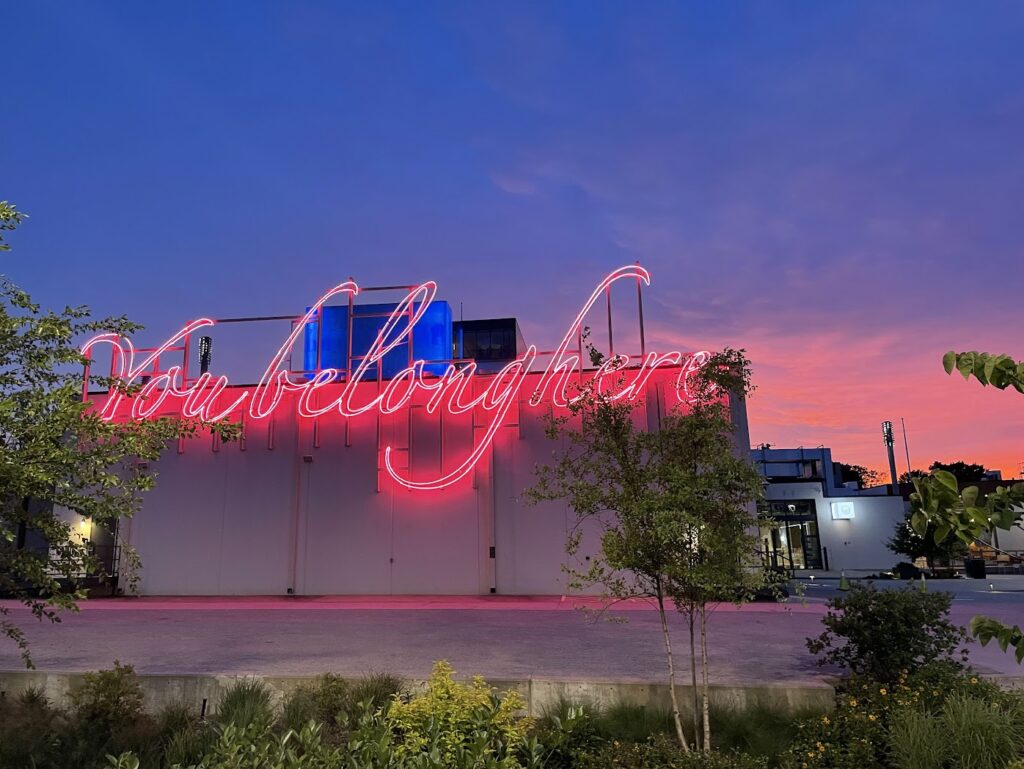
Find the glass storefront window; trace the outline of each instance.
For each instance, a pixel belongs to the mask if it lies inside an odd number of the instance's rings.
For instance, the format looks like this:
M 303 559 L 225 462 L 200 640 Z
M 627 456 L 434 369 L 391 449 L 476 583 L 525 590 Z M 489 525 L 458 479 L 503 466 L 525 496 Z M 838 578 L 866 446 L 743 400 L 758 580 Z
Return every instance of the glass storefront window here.
M 763 522 L 760 528 L 761 547 L 763 555 L 770 566 L 787 570 L 822 569 L 821 547 L 814 500 L 793 500 L 785 502 L 770 501 L 763 504 L 759 512 Z

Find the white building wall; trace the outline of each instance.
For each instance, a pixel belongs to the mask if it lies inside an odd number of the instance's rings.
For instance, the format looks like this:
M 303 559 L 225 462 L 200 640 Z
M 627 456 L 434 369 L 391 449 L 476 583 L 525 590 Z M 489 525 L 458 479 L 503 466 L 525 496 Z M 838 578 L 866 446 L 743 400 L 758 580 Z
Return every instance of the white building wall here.
M 171 447 L 157 465 L 158 482 L 134 520 L 125 522 L 123 533 L 142 558 L 140 593 L 153 595 L 336 594 L 564 594 L 569 591 L 564 545 L 575 517 L 563 502 L 528 505 L 522 495 L 534 482 L 534 466 L 549 462 L 558 445 L 546 437 L 544 418 L 550 407 L 515 404 L 487 453 L 469 476 L 442 490 L 411 491 L 395 483 L 383 470 L 382 448 L 389 444 L 396 448 L 397 466 L 405 468 L 411 455 L 413 478 L 437 477 L 463 461 L 481 435 L 489 413 L 452 415 L 445 410 L 427 414 L 421 392 L 412 408 L 381 416 L 374 410 L 348 420 L 336 413 L 313 420 L 296 417 L 294 396 L 287 395 L 271 417 L 246 423 L 244 441 L 221 444 L 208 435 Z M 655 430 L 662 415 L 677 402 L 672 389 L 676 372 L 665 370 L 652 377 L 644 404 L 636 410 L 636 423 Z M 819 514 L 831 558 L 881 560 L 827 529 L 827 521 Z M 586 569 L 588 555 L 597 552 L 599 531 L 596 523 L 586 527 L 577 566 Z M 743 404 L 733 403 L 741 448 L 746 446 L 746 416 Z M 368 401 L 375 393 L 376 383 L 366 383 L 356 402 Z M 322 398 L 333 398 L 330 388 L 324 388 Z M 478 392 L 488 382 L 476 381 Z M 521 392 L 533 391 L 528 381 Z M 221 400 L 235 398 L 229 390 Z
M 412 478 L 437 477 L 463 461 L 481 435 L 489 413 L 454 415 L 442 410 L 428 415 L 422 401 L 388 416 L 371 411 L 348 421 L 336 413 L 313 420 L 296 418 L 294 398 L 287 395 L 271 417 L 246 423 L 244 441 L 221 444 L 208 434 L 169 448 L 157 465 L 157 487 L 146 495 L 142 512 L 123 524 L 122 535 L 139 552 L 143 565 L 138 591 L 149 595 L 258 594 L 564 594 L 567 590 L 564 547 L 572 516 L 562 502 L 527 505 L 522 494 L 534 481 L 534 465 L 549 461 L 556 446 L 543 432 L 548 406 L 513 408 L 485 456 L 467 477 L 442 490 L 407 490 L 386 476 L 380 451 L 389 444 L 396 448 L 396 465 L 406 469 L 412 441 Z M 637 420 L 655 426 L 657 410 L 666 408 L 666 382 L 675 376 L 667 371 L 651 378 L 648 403 L 637 410 Z M 597 548 L 596 529 L 586 535 L 584 550 Z

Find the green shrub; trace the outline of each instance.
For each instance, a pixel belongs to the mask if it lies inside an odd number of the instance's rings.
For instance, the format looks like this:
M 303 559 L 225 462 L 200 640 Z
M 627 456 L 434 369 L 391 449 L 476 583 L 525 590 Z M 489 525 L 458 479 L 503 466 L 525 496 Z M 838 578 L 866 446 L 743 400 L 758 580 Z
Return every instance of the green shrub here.
M 533 736 L 543 749 L 545 769 L 571 769 L 575 764 L 578 756 L 604 742 L 603 733 L 598 721 L 589 710 L 562 701 L 536 722 L 533 731 Z
M 157 715 L 156 720 L 161 734 L 167 738 L 199 721 L 198 715 L 191 706 L 181 703 L 172 703 L 163 707 Z
M 216 737 L 214 725 L 207 721 L 201 720 L 193 708 L 181 704 L 166 706 L 157 717 L 160 730 L 163 753 L 162 767 L 172 767 L 178 765 L 185 766 L 199 762 L 207 751 L 211 748 Z
M 115 661 L 113 669 L 84 674 L 82 685 L 70 693 L 71 715 L 68 726 L 61 738 L 62 749 L 67 766 L 83 769 L 106 766 L 106 755 L 132 752 L 147 767 L 159 761 L 161 743 L 158 724 L 144 712 L 142 691 L 133 667 Z
M 360 709 L 359 704 L 365 702 L 376 708 L 383 707 L 396 697 L 405 691 L 405 682 L 399 677 L 385 673 L 373 673 L 364 677 L 357 679 L 351 683 L 348 695 L 350 699 L 346 713 L 350 720 L 354 721 L 358 716 Z
M 165 741 L 163 763 L 165 767 L 186 766 L 199 763 L 202 759 L 212 748 L 218 736 L 213 725 L 207 722 L 197 722 L 185 726 L 172 733 Z
M 606 743 L 594 751 L 580 755 L 575 765 L 579 769 L 765 769 L 768 765 L 765 758 L 740 754 L 715 752 L 707 754 L 699 752 L 684 753 L 675 739 L 661 735 L 640 743 L 614 741 Z
M 901 673 L 893 683 L 881 683 L 864 676 L 854 676 L 844 682 L 837 694 L 837 710 L 801 724 L 798 736 L 781 764 L 788 769 L 874 769 L 893 767 L 897 769 L 986 769 L 990 766 L 1003 767 L 1017 752 L 1006 753 L 1007 745 L 1018 745 L 1010 751 L 1024 748 L 1024 742 L 1012 743 L 1024 733 L 1024 701 L 1019 694 L 1009 693 L 967 671 L 958 670 L 954 664 L 942 663 L 925 667 L 912 674 Z M 988 764 L 986 756 L 1005 754 L 999 763 Z
M 217 726 L 217 737 L 198 763 L 188 765 L 188 769 L 338 769 L 347 766 L 340 751 L 324 744 L 321 738 L 321 730 L 317 725 L 309 724 L 298 732 L 289 730 L 283 734 L 276 734 L 265 724 L 254 721 L 244 728 L 230 723 Z
M 286 728 L 298 731 L 311 721 L 323 724 L 325 740 L 336 745 L 347 729 L 358 721 L 364 706 L 374 709 L 384 707 L 397 695 L 403 691 L 404 683 L 400 678 L 387 674 L 374 674 L 349 682 L 337 675 L 328 673 L 320 676 L 312 682 L 298 685 L 285 700 L 281 720 Z
M 233 683 L 219 703 L 217 711 L 217 720 L 222 724 L 235 726 L 243 729 L 252 725 L 268 726 L 273 722 L 272 693 L 265 683 L 258 679 L 242 679 Z
M 849 708 L 840 708 L 835 713 L 823 715 L 799 725 L 796 739 L 780 760 L 780 765 L 786 769 L 882 769 L 885 765 L 885 727 L 879 715 L 866 709 L 860 710 L 856 704 Z
M 84 674 L 82 685 L 70 693 L 69 699 L 76 717 L 82 721 L 90 724 L 109 726 L 135 720 L 143 715 L 143 695 L 132 665 L 121 665 L 116 659 L 113 668 Z
M 956 651 L 967 639 L 965 629 L 955 625 L 948 619 L 952 594 L 911 589 L 895 589 L 877 590 L 872 586 L 855 585 L 847 595 L 835 597 L 829 601 L 829 612 L 821 619 L 826 629 L 819 637 L 806 639 L 811 653 L 820 655 L 819 664 L 834 664 L 882 682 L 894 682 L 902 672 L 912 672 L 935 662 L 957 664 Z M 966 649 L 960 653 L 960 662 L 966 662 Z
M 28 688 L 11 700 L 0 698 L 0 769 L 21 769 L 25 767 L 37 767 L 43 769 L 59 766 L 62 759 L 60 738 L 65 726 L 65 717 L 61 711 L 51 706 L 41 689 Z
M 393 700 L 386 713 L 386 723 L 395 730 L 400 740 L 396 752 L 398 759 L 421 754 L 438 757 L 442 766 L 462 767 L 489 764 L 506 769 L 521 766 L 516 751 L 524 741 L 530 722 L 517 714 L 525 705 L 519 694 L 511 690 L 500 697 L 478 676 L 469 685 L 453 681 L 453 668 L 446 662 L 442 661 L 435 664 L 424 693 L 409 698 Z
M 328 730 L 336 727 L 340 716 L 348 711 L 350 704 L 350 687 L 346 680 L 334 674 L 328 673 L 320 676 L 311 683 L 303 683 L 296 687 L 285 699 L 282 712 L 282 722 L 286 728 L 298 730 L 311 721 L 323 723 Z
M 787 769 L 880 769 L 887 766 L 886 738 L 889 725 L 905 707 L 932 705 L 931 689 L 906 674 L 900 674 L 894 684 L 880 683 L 866 676 L 854 675 L 837 689 L 836 710 L 799 723 L 794 741 L 782 757 L 781 765 Z

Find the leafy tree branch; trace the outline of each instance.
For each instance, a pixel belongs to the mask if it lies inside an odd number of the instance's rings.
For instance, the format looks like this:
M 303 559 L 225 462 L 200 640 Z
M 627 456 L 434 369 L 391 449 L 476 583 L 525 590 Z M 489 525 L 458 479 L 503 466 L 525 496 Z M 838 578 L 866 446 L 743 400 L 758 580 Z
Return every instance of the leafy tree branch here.
M 198 421 L 166 418 L 137 422 L 104 422 L 82 398 L 82 367 L 85 362 L 75 343 L 82 335 L 104 330 L 127 335 L 140 327 L 121 316 L 94 320 L 85 307 L 66 307 L 58 312 L 43 310 L 26 293 L 0 276 L 0 594 L 21 601 L 36 618 L 58 621 L 60 610 L 74 610 L 85 594 L 78 584 L 82 575 L 105 577 L 103 564 L 89 541 L 72 525 L 79 517 L 93 526 L 114 531 L 118 521 L 139 511 L 144 493 L 153 488 L 156 476 L 152 466 L 171 441 L 213 429 L 228 441 L 237 434 L 237 425 L 209 426 Z M 24 632 L 14 624 L 6 607 L 0 607 L 0 634 L 19 644 L 26 666 L 32 665 Z M 12 229 L 22 217 L 11 209 L 1 214 L 4 229 Z M 131 396 L 137 391 L 110 380 L 97 379 L 99 386 L 121 387 Z M 25 547 L 29 533 L 46 542 L 44 547 Z M 123 554 L 127 563 L 138 563 L 130 549 Z
M 1024 482 L 1002 487 L 987 495 L 982 495 L 977 486 L 971 485 L 961 490 L 956 476 L 947 470 L 935 470 L 931 475 L 912 479 L 916 490 L 910 496 L 911 511 L 910 526 L 921 537 L 930 531 L 935 544 L 943 544 L 953 537 L 967 546 L 987 532 L 996 529 L 1007 530 L 1019 524 L 1024 516 Z M 943 358 L 943 366 L 947 374 L 957 371 L 966 379 L 974 378 L 984 386 L 990 385 L 1002 390 L 1011 387 L 1024 394 L 1024 364 L 1005 354 L 995 355 L 977 351 L 963 352 L 948 351 Z M 1024 634 L 1018 626 L 1010 626 L 988 617 L 978 616 L 971 621 L 971 632 L 984 644 L 995 639 L 1004 651 L 1012 647 L 1018 662 L 1024 661 Z
M 992 386 L 1002 390 L 1011 387 L 1024 394 L 1024 361 L 1016 361 L 1012 356 L 1004 354 L 996 355 L 976 351 L 962 352 L 948 351 L 943 358 L 943 365 L 947 375 L 957 371 L 967 380 L 973 377 L 984 386 Z

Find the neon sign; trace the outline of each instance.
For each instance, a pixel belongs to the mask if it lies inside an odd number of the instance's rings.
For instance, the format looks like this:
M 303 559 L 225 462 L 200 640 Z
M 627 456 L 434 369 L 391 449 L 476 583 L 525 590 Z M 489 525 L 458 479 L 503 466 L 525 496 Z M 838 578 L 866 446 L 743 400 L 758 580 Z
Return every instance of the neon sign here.
M 360 293 L 355 281 L 342 282 L 327 291 L 300 317 L 269 363 L 257 384 L 249 389 L 232 388 L 227 377 L 204 373 L 192 380 L 180 364 L 160 370 L 160 356 L 185 350 L 193 334 L 218 322 L 207 317 L 192 321 L 136 362 L 139 355 L 130 339 L 116 334 L 101 334 L 84 343 L 82 354 L 89 360 L 97 346 L 108 345 L 111 352 L 111 377 L 129 386 L 143 384 L 132 396 L 113 388 L 97 410 L 104 421 L 153 419 L 177 402 L 177 414 L 213 423 L 230 419 L 264 420 L 275 413 L 287 393 L 297 394 L 295 410 L 300 417 L 314 419 L 334 412 L 348 418 L 373 411 L 389 415 L 409 406 L 417 393 L 424 393 L 426 413 L 433 414 L 442 408 L 454 416 L 478 409 L 488 418 L 469 455 L 453 469 L 423 482 L 406 477 L 394 463 L 392 445 L 383 447 L 384 469 L 396 483 L 410 490 L 442 489 L 464 479 L 485 455 L 514 403 L 521 402 L 527 380 L 540 356 L 550 357 L 526 403 L 535 408 L 545 403 L 564 408 L 581 395 L 570 388 L 575 377 L 581 380 L 584 373 L 580 337 L 585 317 L 616 282 L 630 280 L 649 286 L 650 274 L 638 265 L 618 268 L 603 279 L 583 305 L 555 350 L 541 354 L 533 344 L 494 375 L 478 372 L 475 361 L 450 362 L 440 376 L 429 373 L 425 360 L 410 360 L 410 365 L 376 389 L 376 395 L 360 402 L 360 383 L 378 380 L 381 362 L 391 350 L 410 343 L 416 325 L 436 296 L 437 286 L 432 280 L 411 288 L 389 315 L 366 354 L 358 356 L 355 368 L 350 355 L 348 369 L 324 368 L 311 372 L 293 372 L 284 365 L 303 330 L 317 320 L 327 302 L 340 296 L 350 300 Z M 687 400 L 687 377 L 707 360 L 708 352 L 690 354 L 674 351 L 666 353 L 644 352 L 631 367 L 629 355 L 615 354 L 593 372 L 587 372 L 595 389 L 615 400 L 635 401 L 642 397 L 651 375 L 660 368 L 678 368 L 675 391 L 680 402 Z M 329 392 L 334 398 L 320 405 L 317 395 Z M 474 383 L 485 378 L 487 386 L 477 395 Z M 621 388 L 616 392 L 605 392 L 613 379 Z M 226 392 L 230 403 L 219 403 Z

